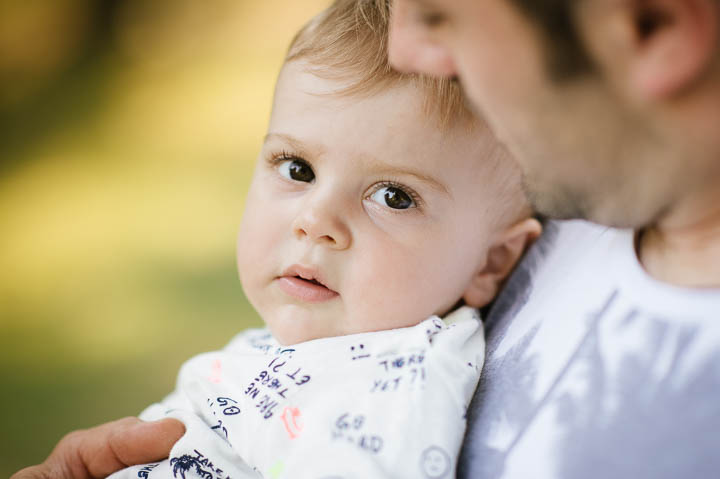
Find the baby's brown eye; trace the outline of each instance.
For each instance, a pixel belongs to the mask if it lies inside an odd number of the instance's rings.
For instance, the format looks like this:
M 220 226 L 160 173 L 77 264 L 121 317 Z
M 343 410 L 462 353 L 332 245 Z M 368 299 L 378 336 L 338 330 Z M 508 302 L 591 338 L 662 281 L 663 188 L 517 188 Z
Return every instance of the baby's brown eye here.
M 371 199 L 376 202 L 387 206 L 393 209 L 407 209 L 416 206 L 412 198 L 405 192 L 401 189 L 393 186 L 386 186 L 381 188 L 380 188 L 371 195 Z
M 289 159 L 284 161 L 279 165 L 278 170 L 280 174 L 295 181 L 306 182 L 310 183 L 316 178 L 313 171 L 309 164 L 300 159 Z

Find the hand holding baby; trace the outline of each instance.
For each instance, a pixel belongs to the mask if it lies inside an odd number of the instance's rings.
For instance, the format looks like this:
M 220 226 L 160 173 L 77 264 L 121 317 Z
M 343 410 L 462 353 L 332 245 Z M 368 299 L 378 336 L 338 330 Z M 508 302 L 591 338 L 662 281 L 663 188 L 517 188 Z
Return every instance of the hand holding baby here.
M 128 417 L 84 430 L 75 431 L 65 436 L 58 444 L 43 464 L 26 468 L 13 475 L 10 479 L 86 479 L 103 478 L 128 466 L 155 461 L 167 458 L 172 446 L 184 433 L 185 429 L 182 423 L 174 419 L 165 419 L 153 422 L 146 422 L 134 417 Z

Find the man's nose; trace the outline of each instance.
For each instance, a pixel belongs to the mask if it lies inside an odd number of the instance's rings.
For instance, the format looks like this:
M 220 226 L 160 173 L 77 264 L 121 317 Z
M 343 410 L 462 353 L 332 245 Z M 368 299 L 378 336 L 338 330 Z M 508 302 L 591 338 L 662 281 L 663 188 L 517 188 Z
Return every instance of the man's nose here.
M 342 205 L 329 194 L 318 194 L 307 201 L 293 222 L 292 227 L 294 236 L 300 240 L 305 240 L 337 250 L 343 250 L 350 247 L 352 240 L 351 232 Z
M 449 50 L 430 36 L 429 28 L 422 24 L 410 10 L 414 7 L 406 0 L 394 0 L 391 16 L 389 37 L 388 58 L 391 65 L 399 71 L 411 73 L 421 73 L 441 77 L 451 77 L 457 74 L 455 65 Z

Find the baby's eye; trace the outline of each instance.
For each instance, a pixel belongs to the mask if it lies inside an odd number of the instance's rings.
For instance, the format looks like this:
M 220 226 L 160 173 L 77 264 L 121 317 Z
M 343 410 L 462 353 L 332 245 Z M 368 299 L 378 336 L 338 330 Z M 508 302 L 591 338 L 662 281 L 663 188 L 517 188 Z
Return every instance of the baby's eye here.
M 375 191 L 370 197 L 374 201 L 378 203 L 383 204 L 393 209 L 407 209 L 416 206 L 415 202 L 408 193 L 397 187 L 391 186 L 384 186 Z
M 292 159 L 287 159 L 281 162 L 278 167 L 278 170 L 281 175 L 291 180 L 310 183 L 315 179 L 315 175 L 310 165 L 303 160 L 296 158 Z

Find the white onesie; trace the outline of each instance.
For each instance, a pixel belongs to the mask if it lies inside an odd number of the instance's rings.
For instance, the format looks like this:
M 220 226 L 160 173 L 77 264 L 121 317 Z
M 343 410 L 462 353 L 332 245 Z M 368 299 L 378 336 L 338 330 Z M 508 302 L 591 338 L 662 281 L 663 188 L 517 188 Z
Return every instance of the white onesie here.
M 281 478 L 345 479 L 356 478 L 452 478 L 465 429 L 465 415 L 484 361 L 484 334 L 478 311 L 464 306 L 442 319 L 434 316 L 412 327 L 318 339 L 283 348 L 266 329 L 249 330 L 235 337 L 224 350 L 202 354 L 187 361 L 181 368 L 176 390 L 161 403 L 150 406 L 140 417 L 148 421 L 171 416 L 183 420 L 188 432 L 173 446 L 169 459 L 157 464 L 131 467 L 110 476 L 114 478 L 200 478 L 204 479 Z

